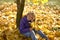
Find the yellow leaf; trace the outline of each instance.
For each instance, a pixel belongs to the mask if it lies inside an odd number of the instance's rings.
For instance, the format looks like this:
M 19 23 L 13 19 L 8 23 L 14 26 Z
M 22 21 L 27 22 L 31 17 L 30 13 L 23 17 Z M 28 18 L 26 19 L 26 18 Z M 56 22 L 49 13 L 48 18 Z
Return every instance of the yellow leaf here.
M 32 2 L 34 5 L 38 5 L 40 3 L 38 1 L 40 0 L 32 0 Z
M 41 0 L 42 5 L 43 4 L 48 2 L 48 0 Z
M 30 0 L 28 0 L 26 1 L 30 3 Z

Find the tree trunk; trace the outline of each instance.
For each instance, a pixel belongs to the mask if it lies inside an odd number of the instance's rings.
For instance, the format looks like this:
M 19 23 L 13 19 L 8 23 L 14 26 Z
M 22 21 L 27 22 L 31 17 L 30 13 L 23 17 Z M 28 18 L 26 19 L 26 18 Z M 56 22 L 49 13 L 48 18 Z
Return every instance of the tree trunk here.
M 16 0 L 17 2 L 17 10 L 16 21 L 17 27 L 21 26 L 20 25 L 20 19 L 22 18 L 22 14 L 24 9 L 25 0 Z

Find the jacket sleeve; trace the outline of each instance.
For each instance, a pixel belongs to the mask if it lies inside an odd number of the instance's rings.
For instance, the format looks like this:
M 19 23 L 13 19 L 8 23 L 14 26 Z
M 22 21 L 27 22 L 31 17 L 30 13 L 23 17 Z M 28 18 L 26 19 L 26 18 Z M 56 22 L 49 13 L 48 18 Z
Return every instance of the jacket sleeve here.
M 20 28 L 19 26 L 20 30 L 20 31 L 25 32 L 27 32 L 31 30 L 29 28 L 25 28 L 24 25 L 25 27 L 24 22 L 22 19 L 20 22 Z

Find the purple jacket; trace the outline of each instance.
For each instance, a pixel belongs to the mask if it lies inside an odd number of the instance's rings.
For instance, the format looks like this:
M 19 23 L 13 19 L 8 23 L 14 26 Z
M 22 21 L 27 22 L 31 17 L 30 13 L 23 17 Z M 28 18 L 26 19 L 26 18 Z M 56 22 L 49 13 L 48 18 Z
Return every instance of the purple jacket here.
M 19 28 L 21 33 L 25 33 L 30 31 L 30 23 L 28 22 L 31 22 L 27 20 L 27 16 L 25 16 L 21 19 L 20 23 L 20 27 Z

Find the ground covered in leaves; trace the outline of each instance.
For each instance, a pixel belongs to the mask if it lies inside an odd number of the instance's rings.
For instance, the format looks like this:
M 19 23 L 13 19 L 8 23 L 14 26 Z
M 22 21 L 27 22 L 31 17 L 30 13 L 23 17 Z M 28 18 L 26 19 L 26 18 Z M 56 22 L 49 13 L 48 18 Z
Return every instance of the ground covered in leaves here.
M 42 30 L 42 32 L 46 34 L 46 35 L 49 39 L 50 40 L 60 40 L 60 9 L 58 5 L 53 5 L 55 6 L 51 7 L 48 5 L 45 6 L 41 5 L 31 5 L 31 6 L 28 4 L 26 4 L 24 8 L 23 16 L 27 14 L 29 11 L 33 11 L 35 14 L 36 18 L 35 22 L 31 23 L 33 29 L 34 27 L 36 31 L 37 30 Z M 31 38 L 26 38 L 24 35 L 20 34 L 20 33 L 17 27 L 16 26 L 16 17 L 17 11 L 17 7 L 16 3 L 5 3 L 1 5 L 0 6 L 0 40 L 31 40 Z M 39 38 L 39 40 L 45 40 L 40 37 L 40 36 L 36 34 L 37 38 Z

